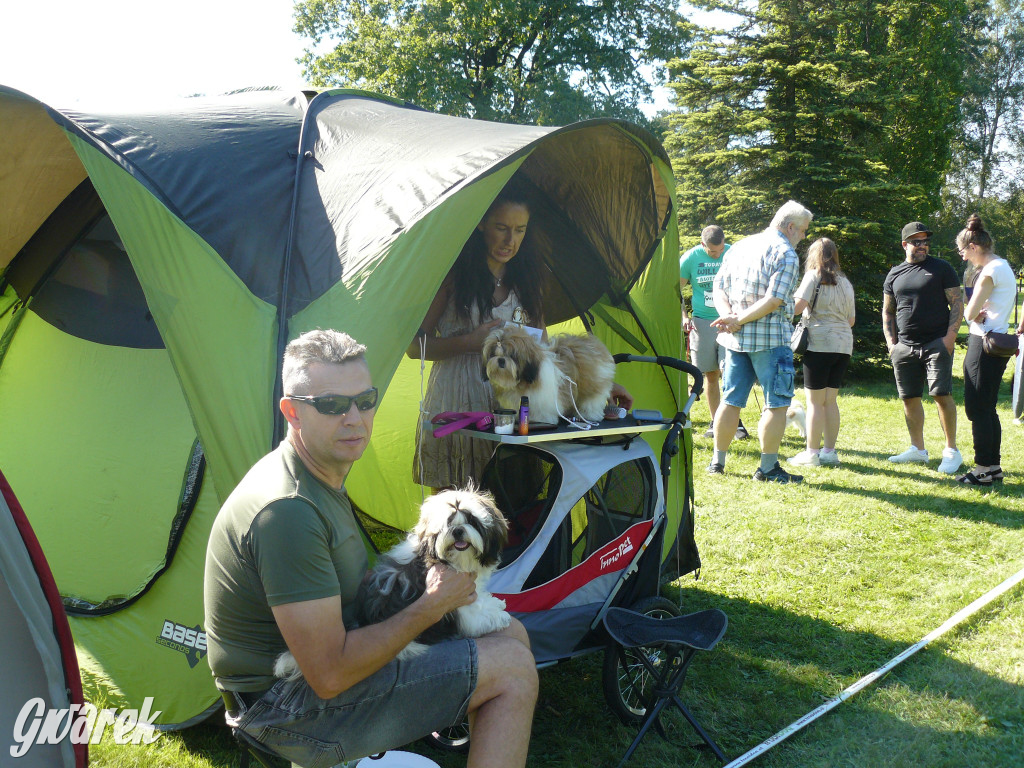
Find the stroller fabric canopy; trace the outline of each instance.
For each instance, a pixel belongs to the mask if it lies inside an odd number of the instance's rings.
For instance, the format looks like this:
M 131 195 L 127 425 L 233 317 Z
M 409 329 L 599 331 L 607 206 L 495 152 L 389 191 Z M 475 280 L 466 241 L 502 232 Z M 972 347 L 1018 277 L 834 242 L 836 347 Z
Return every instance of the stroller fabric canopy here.
M 164 727 L 186 726 L 217 705 L 202 634 L 202 573 L 206 539 L 216 510 L 248 468 L 283 437 L 278 416 L 280 354 L 287 341 L 316 326 L 342 329 L 367 345 L 371 374 L 383 393 L 371 446 L 348 478 L 348 493 L 363 513 L 385 525 L 403 530 L 413 523 L 422 492 L 410 479 L 424 368 L 403 355 L 462 246 L 495 196 L 513 178 L 538 201 L 530 225 L 545 267 L 545 316 L 554 332 L 593 330 L 615 351 L 679 355 L 677 243 L 671 168 L 658 140 L 639 127 L 607 119 L 556 128 L 506 125 L 436 115 L 397 101 L 357 91 L 288 94 L 260 89 L 212 99 L 191 99 L 146 113 L 116 114 L 54 109 L 18 91 L 0 88 L 0 391 L 0 461 L 29 511 L 66 605 L 87 684 L 101 686 L 112 705 L 134 706 L 153 695 Z M 681 376 L 637 369 L 619 377 L 641 406 L 674 414 L 687 386 Z M 670 497 L 670 544 L 680 522 L 680 499 Z

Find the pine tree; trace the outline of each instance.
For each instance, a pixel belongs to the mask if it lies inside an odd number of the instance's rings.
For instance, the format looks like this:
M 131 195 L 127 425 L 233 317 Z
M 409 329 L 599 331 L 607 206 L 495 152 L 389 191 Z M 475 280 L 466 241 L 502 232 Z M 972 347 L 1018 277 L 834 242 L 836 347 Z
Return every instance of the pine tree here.
M 949 164 L 965 65 L 974 42 L 968 25 L 978 0 L 857 0 L 832 4 L 799 0 L 762 0 L 758 4 L 696 0 L 693 4 L 706 10 L 727 10 L 740 22 L 731 30 L 703 30 L 697 36 L 688 58 L 670 62 L 670 84 L 678 110 L 666 118 L 666 141 L 677 176 L 681 232 L 696 232 L 712 221 L 724 227 L 734 239 L 765 227 L 780 204 L 794 198 L 816 213 L 811 238 L 826 235 L 837 241 L 844 266 L 857 290 L 862 332 L 877 354 L 881 341 L 877 318 L 883 273 L 900 258 L 899 230 L 907 220 L 924 219 L 938 209 L 941 184 Z

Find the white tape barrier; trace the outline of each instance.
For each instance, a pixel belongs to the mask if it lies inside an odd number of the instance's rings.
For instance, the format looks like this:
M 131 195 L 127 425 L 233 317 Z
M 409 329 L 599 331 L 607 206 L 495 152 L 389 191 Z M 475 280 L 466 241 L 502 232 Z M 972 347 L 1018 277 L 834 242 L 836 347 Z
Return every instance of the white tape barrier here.
M 883 666 L 862 678 L 832 699 L 798 719 L 763 742 L 726 765 L 725 768 L 738 768 L 745 765 L 837 706 L 864 688 L 881 678 L 893 668 L 970 616 L 1024 580 L 1024 567 L 1015 574 L 961 610 L 914 645 L 908 648 Z

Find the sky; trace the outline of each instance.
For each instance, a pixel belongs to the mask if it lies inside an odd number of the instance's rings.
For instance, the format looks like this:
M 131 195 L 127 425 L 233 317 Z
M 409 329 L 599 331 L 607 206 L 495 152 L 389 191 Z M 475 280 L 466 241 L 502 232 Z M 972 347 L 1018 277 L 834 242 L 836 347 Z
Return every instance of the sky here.
M 303 52 L 303 40 L 292 31 L 292 0 L 178 0 L 172 2 L 109 0 L 9 0 L 0 13 L 0 84 L 20 90 L 53 106 L 137 105 L 199 94 L 213 95 L 246 87 L 276 85 L 295 91 L 304 83 L 297 60 Z
M 54 107 L 141 106 L 199 94 L 214 95 L 252 86 L 280 86 L 293 92 L 304 84 L 298 61 L 303 51 L 303 39 L 293 32 L 293 0 L 178 0 L 169 3 L 152 0 L 8 0 L 0 14 L 0 85 L 16 88 Z M 641 106 L 649 115 L 669 106 L 668 92 L 663 88 L 652 104 Z

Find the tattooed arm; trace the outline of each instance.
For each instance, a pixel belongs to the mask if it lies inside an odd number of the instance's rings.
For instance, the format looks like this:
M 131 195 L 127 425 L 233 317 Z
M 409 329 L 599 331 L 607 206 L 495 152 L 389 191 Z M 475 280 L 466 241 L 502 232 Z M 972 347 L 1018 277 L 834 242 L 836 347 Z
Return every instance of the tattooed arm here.
M 883 331 L 887 345 L 887 349 L 891 352 L 898 339 L 898 334 L 896 324 L 896 305 L 894 297 L 891 294 L 883 293 L 882 322 Z
M 962 289 L 958 286 L 953 288 L 947 288 L 945 291 L 946 298 L 950 308 L 949 326 L 946 334 L 944 338 L 945 345 L 950 354 L 953 354 L 955 340 L 964 316 L 964 303 Z

